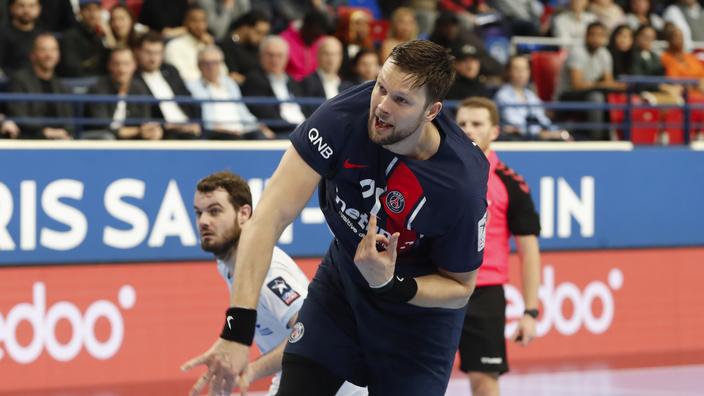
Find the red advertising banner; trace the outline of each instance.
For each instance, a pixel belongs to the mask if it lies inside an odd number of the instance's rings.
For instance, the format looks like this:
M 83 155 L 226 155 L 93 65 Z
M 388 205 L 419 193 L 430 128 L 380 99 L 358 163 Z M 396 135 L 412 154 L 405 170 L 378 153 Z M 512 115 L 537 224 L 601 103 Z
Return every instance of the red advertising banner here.
M 704 248 L 687 248 L 681 249 L 619 250 L 607 251 L 551 252 L 542 254 L 542 274 L 539 292 L 541 311 L 537 327 L 539 338 L 526 348 L 515 345 L 509 347 L 509 360 L 516 367 L 539 368 L 541 363 L 557 366 L 568 366 L 580 363 L 594 366 L 627 367 L 704 362 L 704 312 Z M 516 285 L 520 285 L 520 274 L 516 256 L 512 257 L 511 276 L 512 284 L 505 287 L 508 302 L 507 335 L 515 329 L 515 323 L 523 311 L 522 299 Z
M 0 391 L 36 389 L 73 388 L 123 383 L 155 383 L 196 377 L 199 373 L 183 374 L 178 370 L 181 363 L 206 350 L 217 337 L 228 299 L 226 286 L 215 270 L 215 263 L 149 264 L 97 265 L 0 268 L 0 374 Z
M 198 263 L 161 263 L 0 268 L 0 394 L 45 394 L 50 390 L 103 387 L 143 386 L 153 394 L 184 394 L 200 372 L 181 373 L 178 368 L 183 362 L 208 348 L 222 326 L 222 314 L 227 302 L 227 290 L 211 262 Z M 543 254 L 542 284 L 540 289 L 541 311 L 538 327 L 540 338 L 526 348 L 512 345 L 508 351 L 513 367 L 527 368 L 556 363 L 564 365 L 580 363 L 633 365 L 656 364 L 664 358 L 670 363 L 685 359 L 704 361 L 704 288 L 704 248 L 673 249 L 555 252 Z M 522 300 L 517 286 L 508 285 L 508 334 L 523 311 Z M 317 260 L 297 260 L 310 277 L 315 270 Z M 520 274 L 514 264 L 512 275 L 513 283 L 520 283 Z M 263 380 L 255 389 L 266 389 Z M 136 391 L 119 394 L 145 394 Z

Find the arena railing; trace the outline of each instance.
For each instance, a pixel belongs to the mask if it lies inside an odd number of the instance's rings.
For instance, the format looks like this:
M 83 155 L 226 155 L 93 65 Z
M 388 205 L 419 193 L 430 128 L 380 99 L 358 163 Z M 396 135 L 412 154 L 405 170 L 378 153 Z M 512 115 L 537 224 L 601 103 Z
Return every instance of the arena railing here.
M 509 50 L 511 54 L 530 52 L 544 48 L 563 48 L 568 49 L 575 46 L 580 46 L 584 44 L 584 40 L 578 40 L 553 37 L 527 36 L 512 36 L 509 45 Z M 657 40 L 653 42 L 653 50 L 658 53 L 664 50 L 667 46 L 667 42 L 662 40 Z M 691 50 L 696 52 L 704 50 L 704 41 L 694 41 L 691 45 Z
M 549 111 L 559 111 L 564 113 L 573 114 L 590 110 L 623 111 L 625 115 L 622 122 L 593 123 L 572 121 L 555 123 L 558 127 L 573 131 L 589 130 L 595 128 L 610 129 L 617 128 L 622 131 L 623 140 L 630 140 L 632 129 L 645 126 L 629 117 L 636 109 L 645 108 L 665 109 L 674 108 L 681 109 L 686 116 L 676 126 L 688 131 L 704 130 L 702 123 L 692 122 L 689 116 L 693 111 L 704 111 L 704 104 L 686 102 L 682 105 L 654 105 L 633 103 L 630 99 L 623 103 L 563 102 L 546 102 L 537 105 L 519 104 L 505 104 L 500 106 L 500 110 L 507 107 L 521 107 L 528 108 L 539 107 Z M 118 97 L 114 95 L 60 94 L 32 94 L 0 93 L 0 103 L 14 101 L 70 102 L 74 104 L 74 112 L 77 116 L 67 118 L 49 117 L 7 117 L 19 124 L 34 124 L 50 123 L 69 124 L 75 126 L 77 138 L 88 127 L 109 125 L 113 120 L 108 118 L 100 119 L 83 117 L 85 107 L 91 104 L 116 102 L 122 100 L 129 103 L 140 103 L 157 104 L 163 100 L 148 96 L 132 96 Z M 691 80 L 630 76 L 621 80 L 629 85 L 627 92 L 629 97 L 635 95 L 634 89 L 638 84 L 679 83 L 688 86 L 695 84 L 697 80 Z M 303 106 L 317 106 L 323 102 L 323 98 L 297 98 L 283 101 L 270 97 L 245 97 L 240 101 L 248 105 L 253 105 L 289 103 L 297 103 Z M 170 100 L 181 104 L 200 105 L 213 102 L 229 102 L 229 100 L 207 99 L 199 99 L 177 96 Z M 163 122 L 163 120 L 153 118 L 149 119 L 124 119 L 125 125 L 147 122 Z M 279 120 L 259 119 L 258 122 L 273 126 L 283 126 L 287 124 Z M 460 101 L 445 101 L 446 107 L 454 110 Z M 685 143 L 689 143 L 689 133 L 685 133 Z M 659 121 L 653 121 L 660 127 L 665 125 Z M 187 121 L 203 123 L 202 119 Z

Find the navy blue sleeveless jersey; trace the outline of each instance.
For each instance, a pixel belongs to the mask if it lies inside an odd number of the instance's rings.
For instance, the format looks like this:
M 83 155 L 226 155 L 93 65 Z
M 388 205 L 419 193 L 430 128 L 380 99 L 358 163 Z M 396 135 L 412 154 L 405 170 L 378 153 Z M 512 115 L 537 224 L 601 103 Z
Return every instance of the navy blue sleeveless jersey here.
M 447 384 L 462 324 L 463 310 L 421 308 L 406 304 L 386 302 L 373 295 L 353 261 L 357 245 L 366 233 L 370 214 L 377 214 L 378 232 L 389 236 L 395 232 L 400 232 L 395 275 L 402 277 L 432 274 L 441 269 L 451 272 L 467 272 L 477 269 L 482 262 L 486 208 L 487 179 L 489 164 L 481 150 L 470 141 L 443 110 L 433 122 L 443 136 L 438 151 L 428 160 L 416 160 L 390 152 L 368 138 L 368 122 L 371 92 L 375 84 L 371 82 L 349 89 L 321 106 L 290 135 L 293 146 L 306 163 L 324 177 L 319 186 L 319 201 L 327 222 L 335 237 L 309 289 L 309 295 L 299 316 L 306 328 L 304 337 L 287 347 L 287 352 L 302 354 L 329 366 L 332 371 L 359 385 L 368 385 L 383 394 L 399 394 L 399 383 L 387 389 L 388 380 L 380 385 L 379 379 L 388 377 L 378 373 L 390 370 L 420 379 L 403 383 L 410 390 L 432 385 L 420 382 L 424 372 L 438 390 Z M 346 360 L 333 353 L 336 348 L 345 350 Z M 325 345 L 328 338 L 336 340 L 334 345 Z M 389 362 L 378 358 L 379 354 L 388 356 Z M 413 358 L 413 364 L 398 364 Z

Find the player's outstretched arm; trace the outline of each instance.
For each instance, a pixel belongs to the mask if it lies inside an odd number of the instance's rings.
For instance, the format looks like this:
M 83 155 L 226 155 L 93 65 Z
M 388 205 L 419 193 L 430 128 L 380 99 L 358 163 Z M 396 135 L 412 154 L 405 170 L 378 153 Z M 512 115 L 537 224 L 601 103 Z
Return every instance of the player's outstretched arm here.
M 238 248 L 230 306 L 256 308 L 262 284 L 270 266 L 274 245 L 284 230 L 298 215 L 306 205 L 322 177 L 306 163 L 292 146 L 287 150 L 267 185 L 252 217 L 243 229 Z
M 310 198 L 321 178 L 300 156 L 292 146 L 284 154 L 278 166 L 267 185 L 252 217 L 244 227 L 239 243 L 236 261 L 230 306 L 250 311 L 256 310 L 260 290 L 271 263 L 272 253 L 274 245 L 287 225 L 291 223 L 303 208 Z M 197 394 L 210 382 L 211 395 L 224 391 L 229 392 L 237 376 L 241 374 L 247 365 L 249 350 L 249 345 L 220 338 L 206 353 L 181 366 L 184 371 L 199 365 L 207 365 L 208 371 L 194 386 L 191 394 Z M 228 316 L 226 326 L 232 325 L 239 335 L 248 332 L 252 335 L 255 327 L 250 317 L 246 324 L 252 327 L 241 331 L 236 317 Z

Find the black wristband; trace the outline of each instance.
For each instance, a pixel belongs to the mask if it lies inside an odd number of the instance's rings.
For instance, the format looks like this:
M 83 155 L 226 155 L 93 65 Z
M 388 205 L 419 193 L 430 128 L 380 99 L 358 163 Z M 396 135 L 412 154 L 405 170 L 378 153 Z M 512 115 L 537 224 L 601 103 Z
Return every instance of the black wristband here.
M 537 319 L 539 315 L 539 310 L 537 309 L 525 309 L 524 311 L 524 315 L 527 315 L 535 319 Z
M 226 340 L 240 343 L 248 346 L 252 344 L 256 325 L 257 311 L 254 309 L 231 307 L 226 312 L 226 321 L 222 331 L 220 337 Z
M 415 279 L 411 277 L 405 278 L 394 276 L 386 285 L 380 288 L 370 288 L 374 293 L 386 299 L 397 302 L 408 302 L 416 295 L 418 287 Z

